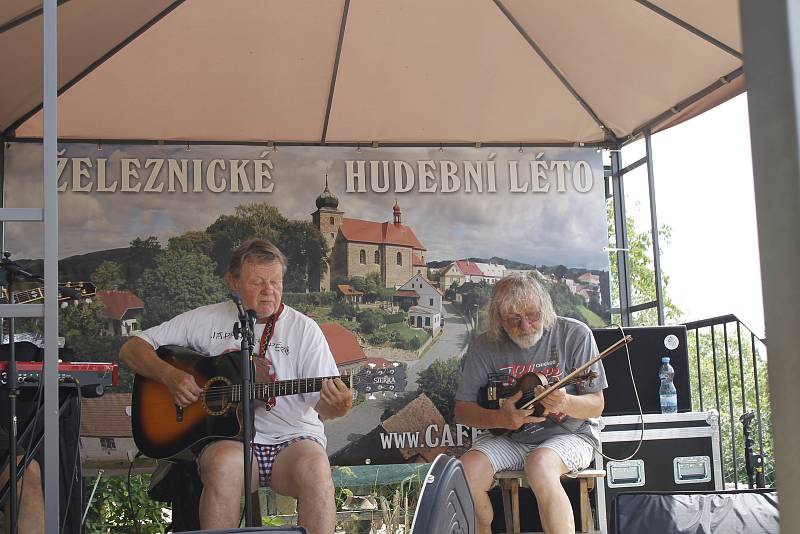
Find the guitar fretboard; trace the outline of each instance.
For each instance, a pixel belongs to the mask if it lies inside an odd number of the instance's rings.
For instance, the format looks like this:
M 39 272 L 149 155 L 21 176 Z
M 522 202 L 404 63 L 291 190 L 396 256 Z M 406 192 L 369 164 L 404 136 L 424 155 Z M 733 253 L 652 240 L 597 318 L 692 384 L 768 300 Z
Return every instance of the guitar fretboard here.
M 340 378 L 351 388 L 351 375 L 336 375 L 338 376 L 296 379 L 262 383 L 257 383 L 250 385 L 254 393 L 249 397 L 253 399 L 263 400 L 275 397 L 317 392 L 321 390 L 323 381 L 329 379 Z M 241 385 L 231 386 L 231 401 L 240 403 L 243 399 Z

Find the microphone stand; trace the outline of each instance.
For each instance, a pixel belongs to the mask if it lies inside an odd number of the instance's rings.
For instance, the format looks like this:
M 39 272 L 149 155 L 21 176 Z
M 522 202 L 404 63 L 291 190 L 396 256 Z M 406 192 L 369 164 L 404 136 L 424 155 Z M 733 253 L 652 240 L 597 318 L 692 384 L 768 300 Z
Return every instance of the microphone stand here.
M 241 337 L 242 399 L 242 420 L 244 467 L 244 483 L 245 523 L 247 527 L 261 526 L 256 523 L 253 514 L 251 498 L 252 474 L 252 465 L 251 442 L 253 431 L 254 414 L 253 410 L 252 367 L 253 363 L 252 356 L 254 349 L 254 319 L 249 310 L 245 311 L 241 299 L 236 293 L 230 296 L 236 304 L 239 316 L 239 322 L 234 324 L 234 338 Z

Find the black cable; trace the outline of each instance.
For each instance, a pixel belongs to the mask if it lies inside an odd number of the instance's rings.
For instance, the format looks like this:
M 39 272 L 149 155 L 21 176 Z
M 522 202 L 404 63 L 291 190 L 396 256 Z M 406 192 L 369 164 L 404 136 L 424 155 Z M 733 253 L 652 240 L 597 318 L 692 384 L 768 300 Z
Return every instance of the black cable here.
M 21 504 L 24 487 L 25 476 L 27 473 L 27 467 L 34 455 L 32 448 L 40 411 L 42 409 L 43 397 L 43 370 L 36 388 L 35 398 L 36 406 L 34 412 L 34 418 L 25 428 L 30 429 L 30 433 L 23 463 L 23 469 L 18 478 L 18 482 L 20 486 L 17 494 L 18 498 L 17 502 L 15 524 L 19 525 L 19 516 L 21 508 L 19 505 Z M 17 469 L 16 460 L 13 468 Z M 40 464 L 40 472 L 44 466 Z M 39 482 L 41 485 L 41 475 Z
M 76 482 L 78 469 L 80 465 L 80 460 L 79 456 L 80 448 L 80 433 L 82 413 L 81 406 L 82 397 L 80 385 L 77 381 L 73 381 L 77 394 L 77 439 L 75 445 L 75 453 L 73 463 L 73 469 L 70 478 L 70 483 L 65 502 L 65 509 L 60 534 L 63 534 L 72 507 L 70 505 L 72 493 Z M 62 440 L 62 444 L 66 443 Z M 82 524 L 79 529 L 80 532 Z
M 128 501 L 130 511 L 133 525 L 133 529 L 136 534 L 139 534 L 139 528 L 138 519 L 135 512 L 132 502 L 132 488 L 131 484 L 132 468 L 137 458 L 143 454 L 139 451 L 130 462 L 127 477 Z

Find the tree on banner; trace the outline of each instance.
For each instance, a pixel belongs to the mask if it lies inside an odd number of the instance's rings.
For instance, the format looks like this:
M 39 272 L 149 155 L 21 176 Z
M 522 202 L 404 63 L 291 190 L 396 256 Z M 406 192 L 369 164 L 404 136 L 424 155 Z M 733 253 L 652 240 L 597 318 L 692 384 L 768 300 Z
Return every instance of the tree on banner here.
M 227 290 L 221 277 L 216 273 L 211 258 L 198 254 L 168 250 L 156 257 L 154 267 L 143 272 L 137 287 L 137 293 L 145 303 L 144 328 L 159 324 L 174 317 L 179 314 L 197 307 L 222 301 L 227 296 Z
M 253 237 L 257 237 L 269 240 L 275 243 L 287 257 L 289 267 L 284 279 L 284 290 L 288 292 L 305 292 L 309 286 L 309 280 L 318 275 L 324 264 L 323 260 L 328 252 L 324 238 L 317 228 L 309 222 L 289 220 L 282 216 L 277 208 L 263 203 L 237 206 L 233 215 L 222 215 L 205 230 L 212 243 L 210 255 L 216 263 L 218 274 L 223 275 L 230 259 L 230 251 L 247 239 Z M 182 238 L 186 242 L 186 233 Z M 192 238 L 198 240 L 197 235 Z

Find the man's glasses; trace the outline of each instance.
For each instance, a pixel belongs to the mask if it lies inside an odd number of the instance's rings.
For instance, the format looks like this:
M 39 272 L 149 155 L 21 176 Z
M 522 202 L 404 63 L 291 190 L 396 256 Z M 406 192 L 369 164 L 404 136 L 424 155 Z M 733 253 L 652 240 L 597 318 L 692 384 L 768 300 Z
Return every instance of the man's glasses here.
M 537 322 L 541 319 L 541 312 L 530 312 L 523 314 L 512 314 L 502 315 L 501 317 L 503 321 L 509 324 L 517 327 L 522 325 L 524 321 L 530 324 Z

